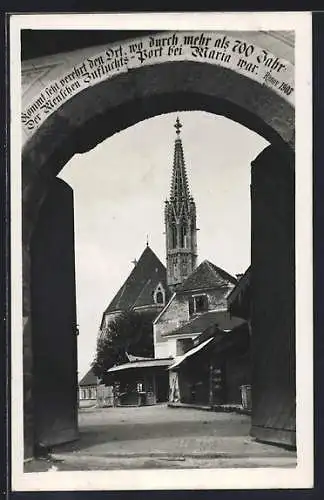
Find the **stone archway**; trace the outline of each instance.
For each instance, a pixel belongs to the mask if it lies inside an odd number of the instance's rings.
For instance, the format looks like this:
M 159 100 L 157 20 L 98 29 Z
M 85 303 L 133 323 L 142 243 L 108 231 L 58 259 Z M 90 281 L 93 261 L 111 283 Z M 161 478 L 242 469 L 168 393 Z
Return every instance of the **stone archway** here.
M 27 438 L 32 435 L 33 424 L 31 404 L 32 396 L 32 336 L 30 282 L 30 240 L 36 225 L 39 211 L 48 189 L 55 177 L 73 155 L 90 149 L 107 137 L 137 122 L 162 113 L 178 110 L 203 110 L 229 117 L 262 135 L 279 149 L 285 147 L 294 150 L 294 108 L 292 96 L 288 93 L 278 91 L 281 79 L 273 89 L 265 77 L 269 68 L 266 64 L 260 64 L 262 76 L 258 78 L 239 66 L 237 60 L 234 68 L 224 60 L 212 64 L 204 57 L 198 61 L 190 57 L 183 57 L 179 60 L 167 57 L 160 61 L 115 74 L 113 78 L 100 78 L 98 82 L 82 88 L 37 123 L 26 135 L 22 153 L 23 219 L 23 263 L 24 327 L 25 415 L 26 455 L 32 453 L 32 443 Z M 288 87 L 292 92 L 293 65 L 268 51 L 267 55 L 276 69 L 281 66 L 289 69 Z M 34 104 L 46 97 L 46 90 L 51 88 L 48 83 L 34 98 Z M 73 69 L 55 77 L 62 82 L 67 74 L 71 76 Z M 256 47 L 252 37 L 244 42 L 248 46 Z M 32 105 L 25 109 L 37 113 L 37 108 Z M 138 44 L 148 39 L 132 41 Z M 216 38 L 224 41 L 224 34 Z

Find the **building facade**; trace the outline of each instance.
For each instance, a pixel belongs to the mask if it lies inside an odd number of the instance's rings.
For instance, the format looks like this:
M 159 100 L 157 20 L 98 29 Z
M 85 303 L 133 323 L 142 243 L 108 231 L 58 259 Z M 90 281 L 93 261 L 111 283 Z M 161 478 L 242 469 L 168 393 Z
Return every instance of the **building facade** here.
M 84 376 L 79 383 L 79 408 L 89 407 L 93 406 L 102 407 L 106 407 L 113 406 L 113 392 L 111 386 L 106 386 L 102 383 L 100 383 L 99 379 L 96 377 L 91 368 Z
M 79 383 L 79 408 L 93 406 L 97 405 L 98 380 L 91 368 L 84 376 Z
M 114 406 L 147 406 L 168 401 L 169 389 L 168 374 L 167 369 L 172 363 L 172 359 L 159 359 L 129 356 L 129 362 L 115 366 L 109 369 L 107 373 L 107 379 L 113 388 L 114 400 Z
M 171 405 L 184 404 L 204 406 L 210 408 L 222 407 L 250 409 L 243 399 L 242 394 L 251 382 L 250 338 L 247 322 L 233 317 L 224 327 L 231 328 L 230 330 L 225 330 L 213 325 L 207 329 L 193 341 L 194 347 L 181 356 L 177 357 L 173 364 L 169 366 L 170 380 L 170 392 L 169 401 Z
M 205 259 L 184 282 L 173 295 L 166 306 L 157 317 L 153 324 L 155 357 L 175 357 L 180 356 L 193 347 L 194 339 L 208 327 L 216 324 L 221 328 L 229 329 L 234 326 L 235 321 L 231 319 L 227 309 L 227 298 L 237 282 L 235 278 Z

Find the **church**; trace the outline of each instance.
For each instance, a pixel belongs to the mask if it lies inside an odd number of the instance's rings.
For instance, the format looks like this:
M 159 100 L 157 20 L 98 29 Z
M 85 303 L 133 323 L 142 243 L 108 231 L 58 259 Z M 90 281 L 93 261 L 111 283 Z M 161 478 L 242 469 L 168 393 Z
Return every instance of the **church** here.
M 119 314 L 124 311 L 134 310 L 143 314 L 150 311 L 153 315 L 154 359 L 138 358 L 128 354 L 129 362 L 110 368 L 107 373 L 107 382 L 119 385 L 119 404 L 152 404 L 172 399 L 172 387 L 178 387 L 178 400 L 181 400 L 178 378 L 180 357 L 186 355 L 186 359 L 197 351 L 196 345 L 201 335 L 212 327 L 217 327 L 217 331 L 228 332 L 237 327 L 244 321 L 229 314 L 226 300 L 237 284 L 237 278 L 231 275 L 211 262 L 204 260 L 198 266 L 196 204 L 190 192 L 184 156 L 181 134 L 182 125 L 178 117 L 175 124 L 176 133 L 173 160 L 170 195 L 165 202 L 164 213 L 166 248 L 166 267 L 158 258 L 148 244 L 128 277 L 104 312 L 99 331 L 99 338 L 106 333 L 110 322 Z M 171 369 L 177 360 L 177 370 Z M 140 398 L 140 392 L 146 395 Z
M 103 335 L 107 329 L 109 322 L 113 320 L 122 312 L 130 310 L 145 314 L 151 314 L 156 316 L 161 311 L 168 301 L 170 297 L 170 291 L 167 282 L 166 271 L 165 267 L 147 243 L 145 248 L 138 261 L 134 261 L 134 268 L 106 309 L 103 314 L 99 332 L 99 336 Z

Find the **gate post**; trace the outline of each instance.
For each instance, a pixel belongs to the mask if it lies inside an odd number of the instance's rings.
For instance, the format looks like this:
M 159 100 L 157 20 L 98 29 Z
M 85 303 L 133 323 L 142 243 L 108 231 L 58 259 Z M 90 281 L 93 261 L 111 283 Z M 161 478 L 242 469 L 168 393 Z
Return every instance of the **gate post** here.
M 70 186 L 63 181 L 56 178 L 49 183 L 47 193 L 39 207 L 38 216 L 30 222 L 25 212 L 24 224 L 25 238 L 28 243 L 23 242 L 23 309 L 24 325 L 23 340 L 24 398 L 24 458 L 31 458 L 35 451 L 35 446 L 46 447 L 76 439 L 78 435 L 77 416 L 77 337 L 75 281 L 74 226 L 73 192 Z
M 252 162 L 251 181 L 251 275 L 252 381 L 252 424 L 251 435 L 263 441 L 285 444 L 296 447 L 296 429 L 295 334 L 295 206 L 294 155 L 288 148 L 282 150 L 272 145 L 267 148 Z

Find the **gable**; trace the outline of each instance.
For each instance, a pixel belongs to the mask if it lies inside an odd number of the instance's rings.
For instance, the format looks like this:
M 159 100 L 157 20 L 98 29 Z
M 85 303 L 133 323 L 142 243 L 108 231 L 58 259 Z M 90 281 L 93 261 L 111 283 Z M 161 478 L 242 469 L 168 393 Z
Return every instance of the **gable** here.
M 97 378 L 93 372 L 91 368 L 84 376 L 79 383 L 79 386 L 88 386 L 97 385 Z
M 170 300 L 167 304 L 162 310 L 155 320 L 153 324 L 154 336 L 155 343 L 163 342 L 164 340 L 162 336 L 167 333 L 177 328 L 181 325 L 185 323 L 189 320 L 189 316 L 188 301 L 186 296 L 182 295 L 173 294 Z
M 236 284 L 238 280 L 225 271 L 206 260 L 198 266 L 184 282 L 177 292 L 183 292 L 200 290 L 214 288 L 219 288 L 231 286 Z

